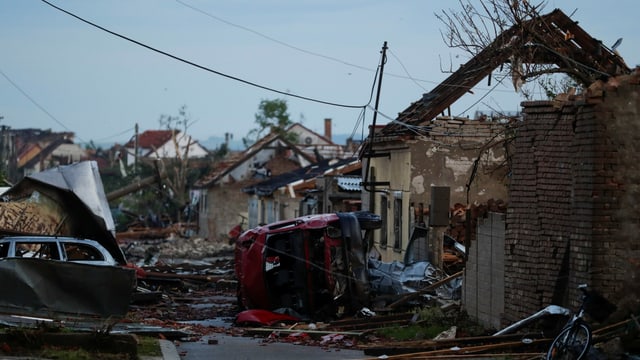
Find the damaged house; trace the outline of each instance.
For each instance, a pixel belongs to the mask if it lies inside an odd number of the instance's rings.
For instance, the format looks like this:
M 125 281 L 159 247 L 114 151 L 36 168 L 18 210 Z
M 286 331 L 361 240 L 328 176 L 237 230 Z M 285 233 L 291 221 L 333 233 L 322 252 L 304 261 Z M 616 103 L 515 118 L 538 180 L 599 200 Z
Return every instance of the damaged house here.
M 412 222 L 421 223 L 419 215 L 426 214 L 425 254 L 439 264 L 443 259 L 437 255 L 444 230 L 450 226 L 447 213 L 454 203 L 469 204 L 501 199 L 509 203 L 506 214 L 488 214 L 478 219 L 478 228 L 467 229 L 475 235 L 466 240 L 468 259 L 466 265 L 463 303 L 468 313 L 488 326 L 499 328 L 529 315 L 550 304 L 570 306 L 578 299 L 577 283 L 587 283 L 608 298 L 637 306 L 638 288 L 633 280 L 638 274 L 638 240 L 632 235 L 638 232 L 635 180 L 638 153 L 634 139 L 638 132 L 638 73 L 632 73 L 620 57 L 588 34 L 559 9 L 514 27 L 503 33 L 447 79 L 401 113 L 395 122 L 381 128 L 375 128 L 363 153 L 366 196 L 371 210 L 383 217 L 382 233 L 375 238 L 383 259 L 400 259 L 411 234 L 418 229 Z M 552 64 L 588 88 L 583 94 L 561 96 L 552 101 L 523 102 L 523 117 L 496 122 L 439 117 L 458 99 L 474 86 L 516 55 L 522 63 Z M 423 206 L 428 210 L 414 212 Z
M 127 156 L 126 160 L 128 165 L 131 165 L 138 161 L 145 159 L 178 158 L 201 158 L 208 155 L 208 151 L 189 135 L 183 132 L 176 130 L 146 130 L 140 134 L 134 135 L 124 146 Z
M 347 204 L 360 204 L 360 177 L 355 175 L 359 175 L 361 169 L 360 162 L 356 157 L 346 159 L 339 159 L 323 160 L 244 188 L 241 190 L 250 196 L 248 216 L 249 227 L 252 228 L 261 223 L 271 223 L 282 220 L 295 218 L 303 215 L 354 210 L 359 210 L 359 208 L 348 208 Z M 349 179 L 358 186 L 345 186 L 345 179 Z
M 86 154 L 82 147 L 74 143 L 74 134 L 70 132 L 54 132 L 50 130 L 30 129 L 12 129 L 3 125 L 0 129 L 0 158 L 6 166 L 6 175 L 8 180 L 14 183 L 26 176 L 59 165 L 66 165 L 86 159 Z
M 297 123 L 288 128 L 287 132 L 296 133 L 299 144 L 292 143 L 277 133 L 270 133 L 242 152 L 229 154 L 226 158 L 214 165 L 213 170 L 194 184 L 194 189 L 199 199 L 199 236 L 218 241 L 227 240 L 227 235 L 231 228 L 230 224 L 241 224 L 248 216 L 248 204 L 253 204 L 255 213 L 248 226 L 253 227 L 259 223 L 273 219 L 280 215 L 284 216 L 298 207 L 288 205 L 288 201 L 278 203 L 250 201 L 250 195 L 242 190 L 264 181 L 267 181 L 273 177 L 306 167 L 322 159 L 329 159 L 347 157 L 342 147 L 331 142 L 331 119 L 325 119 L 325 135 L 320 135 Z

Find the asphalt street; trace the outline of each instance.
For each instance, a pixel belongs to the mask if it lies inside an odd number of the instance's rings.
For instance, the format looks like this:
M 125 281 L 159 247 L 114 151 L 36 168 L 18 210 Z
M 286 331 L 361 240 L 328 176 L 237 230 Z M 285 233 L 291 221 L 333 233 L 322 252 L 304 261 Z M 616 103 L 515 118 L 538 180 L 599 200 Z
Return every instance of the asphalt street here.
M 223 334 L 209 335 L 196 342 L 184 342 L 175 347 L 183 360 L 226 359 L 240 360 L 257 359 L 266 360 L 270 359 L 289 360 L 299 359 L 312 360 L 347 359 L 363 359 L 367 358 L 362 350 L 325 349 L 315 346 L 298 345 L 287 343 L 263 343 L 261 338 L 231 336 Z M 217 340 L 217 344 L 209 344 L 209 339 Z

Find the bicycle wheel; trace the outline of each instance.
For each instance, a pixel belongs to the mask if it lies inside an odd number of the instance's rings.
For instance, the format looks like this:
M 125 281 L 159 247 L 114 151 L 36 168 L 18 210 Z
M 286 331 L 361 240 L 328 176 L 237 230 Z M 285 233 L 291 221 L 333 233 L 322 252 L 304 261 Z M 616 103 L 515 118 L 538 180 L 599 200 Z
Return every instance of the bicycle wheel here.
M 549 360 L 564 359 L 581 360 L 588 350 L 591 343 L 591 331 L 587 324 L 579 322 L 564 329 L 558 334 L 552 343 L 547 353 L 546 359 Z

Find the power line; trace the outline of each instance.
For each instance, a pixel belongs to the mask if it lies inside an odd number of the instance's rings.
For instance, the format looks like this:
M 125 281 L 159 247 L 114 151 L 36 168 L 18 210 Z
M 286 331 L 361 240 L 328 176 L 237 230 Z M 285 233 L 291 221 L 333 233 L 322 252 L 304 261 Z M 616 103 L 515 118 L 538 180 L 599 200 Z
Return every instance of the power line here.
M 393 57 L 397 60 L 400 65 L 405 72 L 408 78 L 412 80 L 416 85 L 426 92 L 430 92 L 418 83 L 418 81 L 410 75 L 407 69 L 399 58 L 395 54 L 395 53 L 390 50 L 389 51 Z
M 230 26 L 246 31 L 283 46 L 303 53 L 332 61 L 355 68 L 371 72 L 377 72 L 377 69 L 359 65 L 341 59 L 316 52 L 304 49 L 298 46 L 293 45 L 242 25 L 237 24 L 210 13 L 195 6 L 188 4 L 181 0 L 174 0 L 178 3 L 194 11 L 202 14 L 215 20 Z M 401 75 L 388 72 L 384 74 L 387 76 L 411 80 L 426 92 L 429 92 L 421 85 L 418 82 L 428 83 L 437 85 L 441 83 L 430 80 L 419 79 L 411 76 L 405 67 L 397 56 L 394 53 L 393 55 L 398 61 L 407 75 Z M 457 87 L 459 85 L 449 84 L 444 84 L 447 86 Z M 495 90 L 497 91 L 510 92 L 509 90 Z
M 363 70 L 370 71 L 376 71 L 370 68 L 347 62 L 337 58 L 306 50 L 296 46 L 287 43 L 257 31 L 244 26 L 233 23 L 184 2 L 180 0 L 175 0 L 180 4 L 213 19 L 228 25 L 254 34 L 276 43 L 292 49 L 298 51 L 314 56 L 326 59 Z
M 74 132 L 66 126 L 63 122 L 59 120 L 46 109 L 41 105 L 32 97 L 10 78 L 0 69 L 0 74 L 16 89 L 24 96 L 33 104 L 44 113 L 51 119 L 66 130 L 70 132 Z M 78 136 L 77 137 L 82 143 L 84 140 Z
M 167 52 L 160 50 L 128 37 L 115 32 L 89 21 L 66 10 L 52 4 L 46 0 L 40 0 L 51 7 L 56 9 L 85 23 L 110 34 L 160 54 L 208 72 L 261 89 L 296 98 L 326 105 L 347 108 L 362 108 L 368 105 L 352 105 L 342 104 L 316 99 L 295 94 L 275 89 L 246 80 L 242 79 L 238 77 L 226 74 L 182 58 Z
M 124 130 L 123 131 L 116 134 L 115 134 L 98 139 L 94 140 L 97 141 L 103 141 L 107 140 L 123 135 L 132 131 L 136 128 L 135 127 L 131 127 L 131 128 Z

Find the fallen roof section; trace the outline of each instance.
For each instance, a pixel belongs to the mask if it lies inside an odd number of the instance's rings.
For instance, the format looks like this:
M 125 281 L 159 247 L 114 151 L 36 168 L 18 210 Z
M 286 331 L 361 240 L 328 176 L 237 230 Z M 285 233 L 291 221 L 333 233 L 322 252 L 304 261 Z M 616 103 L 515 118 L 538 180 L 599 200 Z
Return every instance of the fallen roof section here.
M 64 166 L 60 166 L 27 176 L 3 194 L 2 198 L 4 202 L 0 202 L 0 234 L 9 234 L 63 236 L 92 239 L 97 241 L 108 250 L 118 263 L 126 265 L 126 259 L 115 238 L 115 226 L 104 191 L 96 161 L 86 161 Z
M 592 37 L 573 20 L 557 8 L 549 13 L 514 26 L 502 33 L 490 44 L 441 83 L 398 115 L 397 119 L 382 130 L 383 134 L 387 135 L 406 131 L 406 125 L 419 125 L 427 123 L 440 114 L 498 67 L 510 61 L 516 55 L 521 63 L 554 64 L 558 66 L 558 70 L 571 75 L 587 85 L 603 77 L 627 74 L 631 71 L 620 56 L 606 47 L 598 40 Z

